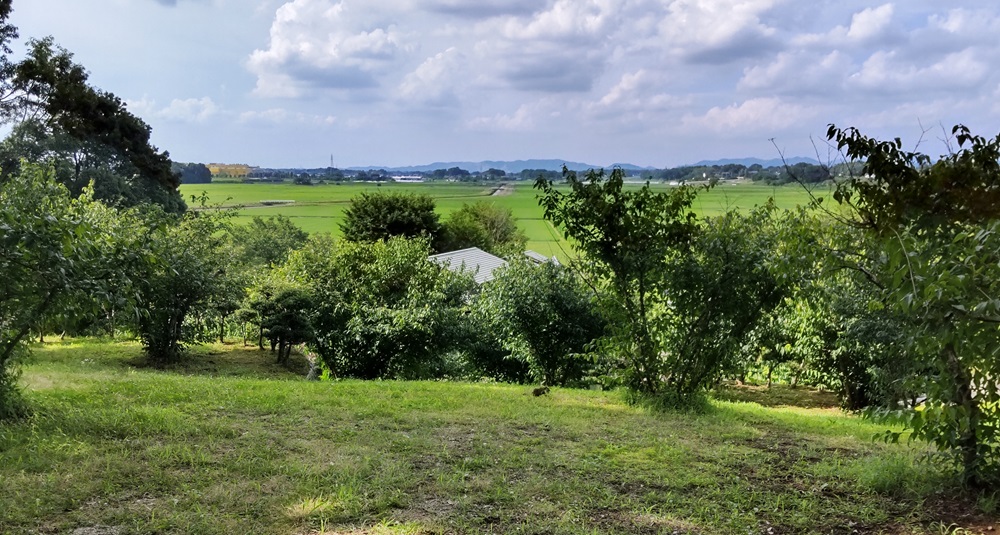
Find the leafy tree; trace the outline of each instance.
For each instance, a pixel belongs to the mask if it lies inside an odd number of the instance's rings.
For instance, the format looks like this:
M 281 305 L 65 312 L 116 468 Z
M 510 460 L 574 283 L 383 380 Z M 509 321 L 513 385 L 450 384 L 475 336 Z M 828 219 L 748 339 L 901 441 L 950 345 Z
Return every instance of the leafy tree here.
M 544 209 L 545 217 L 563 229 L 566 237 L 572 239 L 592 263 L 589 270 L 597 281 L 607 276 L 605 307 L 611 313 L 615 344 L 627 367 L 626 385 L 641 394 L 656 394 L 662 390 L 661 376 L 665 373 L 654 314 L 664 301 L 663 260 L 673 254 L 682 254 L 688 250 L 696 232 L 695 215 L 689 210 L 696 191 L 685 187 L 675 188 L 667 192 L 655 192 L 647 185 L 638 189 L 623 189 L 624 171 L 615 168 L 609 176 L 602 171 L 589 171 L 583 180 L 564 168 L 563 173 L 570 191 L 555 187 L 551 181 L 539 177 L 534 186 L 542 192 L 539 202 Z
M 344 221 L 340 226 L 344 239 L 357 242 L 373 242 L 396 237 L 437 239 L 440 229 L 439 217 L 435 212 L 435 205 L 433 199 L 426 195 L 394 193 L 363 193 L 352 199 L 350 207 L 345 211 Z
M 93 201 L 89 193 L 74 200 L 63 186 L 55 182 L 51 170 L 33 165 L 24 165 L 19 174 L 0 184 L 0 273 L 4 273 L 0 280 L 0 419 L 15 416 L 24 408 L 18 401 L 15 383 L 17 376 L 16 363 L 26 350 L 24 342 L 32 327 L 36 326 L 70 294 L 77 291 L 100 293 L 106 280 L 114 278 L 107 270 L 116 267 L 101 260 L 110 253 L 112 237 L 99 232 L 106 209 Z
M 688 251 L 669 253 L 665 261 L 662 289 L 665 300 L 660 302 L 654 316 L 655 329 L 660 339 L 661 370 L 664 375 L 664 402 L 684 406 L 727 374 L 738 369 L 740 348 L 761 317 L 779 303 L 784 290 L 770 268 L 776 243 L 768 229 L 773 207 L 765 206 L 745 215 L 735 212 L 707 220 L 697 232 Z
M 212 174 L 208 167 L 201 163 L 181 163 L 173 162 L 171 169 L 175 174 L 179 174 L 181 183 L 186 184 L 194 184 L 199 183 L 204 184 L 211 183 L 212 179 Z
M 902 314 L 910 327 L 902 332 L 911 357 L 922 364 L 911 377 L 910 388 L 926 395 L 923 406 L 876 412 L 892 415 L 907 426 L 913 437 L 931 442 L 960 467 L 965 482 L 976 487 L 1000 482 L 1000 360 L 997 341 L 1000 310 L 998 218 L 1000 203 L 1000 135 L 990 140 L 973 134 L 961 124 L 953 129 L 959 148 L 933 162 L 927 155 L 902 150 L 900 140 L 882 141 L 866 137 L 854 128 L 841 130 L 831 125 L 828 134 L 851 161 L 864 161 L 863 177 L 853 177 L 839 186 L 834 198 L 852 209 L 853 224 L 868 230 L 883 251 L 867 269 L 874 286 L 881 290 L 888 305 Z M 889 438 L 899 439 L 900 433 L 888 433 Z
M 442 226 L 440 251 L 444 252 L 476 247 L 496 255 L 511 256 L 522 254 L 528 239 L 517 225 L 509 208 L 503 208 L 488 202 L 480 201 L 472 204 L 464 204 L 461 209 L 452 213 Z
M 312 238 L 303 249 L 295 252 L 283 270 L 294 280 L 308 287 L 313 298 L 312 324 L 316 333 L 315 350 L 333 374 L 367 379 L 384 378 L 414 379 L 441 377 L 449 374 L 448 354 L 459 348 L 467 333 L 462 309 L 465 296 L 472 290 L 474 283 L 470 276 L 457 275 L 427 260 L 429 249 L 426 242 L 398 237 L 372 243 L 342 242 L 337 246 L 328 238 Z
M 286 217 L 279 215 L 265 219 L 255 215 L 247 225 L 233 225 L 229 232 L 234 250 L 234 263 L 253 269 L 257 269 L 280 265 L 285 262 L 292 251 L 303 246 L 308 238 L 308 234 Z
M 190 314 L 207 309 L 214 298 L 227 287 L 224 283 L 227 264 L 224 252 L 225 236 L 223 232 L 227 220 L 232 214 L 228 212 L 204 211 L 185 214 L 178 223 L 173 222 L 170 217 L 154 217 L 152 222 L 154 226 L 149 236 L 147 261 L 136 274 L 139 303 L 139 333 L 148 357 L 159 365 L 177 361 L 186 344 L 195 341 L 200 333 L 198 329 L 187 321 Z
M 15 132 L 17 138 L 6 146 L 6 173 L 16 172 L 16 158 L 26 154 L 10 154 L 12 149 L 39 154 L 57 166 L 59 177 L 71 190 L 80 190 L 93 180 L 97 197 L 108 202 L 129 206 L 144 203 L 156 203 L 169 212 L 182 212 L 186 207 L 178 192 L 179 176 L 173 173 L 169 155 L 150 145 L 150 128 L 141 120 L 127 111 L 123 102 L 113 94 L 94 88 L 87 83 L 88 76 L 83 67 L 73 61 L 72 54 L 47 39 L 30 41 L 28 56 L 13 67 L 10 82 L 13 94 L 4 110 L 6 120 L 29 121 L 28 125 Z
M 517 354 L 523 347 L 527 354 L 522 356 L 536 377 L 545 384 L 562 386 L 583 380 L 593 366 L 591 361 L 584 356 L 592 343 L 604 333 L 605 323 L 596 308 L 592 291 L 567 268 L 550 263 L 535 266 L 525 261 L 514 261 L 496 272 L 494 279 L 484 286 L 475 303 L 476 313 L 487 318 L 492 331 L 505 340 L 508 351 Z
M 295 345 L 312 341 L 315 337 L 309 314 L 314 305 L 311 295 L 306 288 L 293 284 L 283 284 L 274 287 L 261 307 L 261 326 L 271 343 L 272 349 L 277 348 L 277 363 L 282 364 L 287 363 L 291 349 Z

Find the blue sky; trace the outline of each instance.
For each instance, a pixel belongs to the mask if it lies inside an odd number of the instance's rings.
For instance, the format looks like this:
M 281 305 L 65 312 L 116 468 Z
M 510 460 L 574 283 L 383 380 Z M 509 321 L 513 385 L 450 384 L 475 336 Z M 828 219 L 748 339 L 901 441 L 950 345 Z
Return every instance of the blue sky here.
M 153 141 L 179 161 L 246 163 L 264 166 L 326 166 L 332 154 L 336 166 L 405 165 L 454 160 L 557 158 L 601 165 L 622 162 L 663 167 L 722 157 L 777 157 L 771 137 L 786 154 L 832 158 L 823 136 L 830 122 L 881 137 L 900 137 L 920 149 L 935 156 L 947 151 L 942 128 L 962 122 L 984 136 L 1000 133 L 1000 7 L 991 0 L 866 2 L 849 0 L 133 0 L 14 0 L 12 21 L 26 38 L 51 35 L 90 71 L 92 84 L 118 95 L 153 128 Z

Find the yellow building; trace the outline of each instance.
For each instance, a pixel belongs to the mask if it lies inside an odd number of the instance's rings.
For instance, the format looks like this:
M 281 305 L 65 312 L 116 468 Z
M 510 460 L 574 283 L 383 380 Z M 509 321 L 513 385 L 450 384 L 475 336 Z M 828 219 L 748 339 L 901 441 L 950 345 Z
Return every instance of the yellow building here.
M 229 164 L 211 163 L 207 165 L 213 177 L 244 178 L 248 176 L 251 171 L 251 167 L 249 165 L 241 164 Z

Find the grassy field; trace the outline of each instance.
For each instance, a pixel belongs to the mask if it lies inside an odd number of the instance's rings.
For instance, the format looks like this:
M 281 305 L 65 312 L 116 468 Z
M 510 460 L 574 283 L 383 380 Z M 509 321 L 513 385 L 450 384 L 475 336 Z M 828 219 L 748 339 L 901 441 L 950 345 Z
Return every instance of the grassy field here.
M 600 534 L 985 533 L 996 498 L 973 501 L 951 491 L 934 493 L 929 488 L 950 488 L 925 465 L 913 465 L 920 451 L 870 440 L 879 428 L 831 407 L 832 397 L 801 390 L 730 389 L 718 395 L 707 415 L 660 414 L 625 405 L 617 393 L 560 389 L 536 399 L 527 387 L 479 383 L 304 381 L 301 357 L 292 371 L 275 366 L 267 353 L 220 345 L 197 348 L 183 365 L 166 371 L 146 368 L 136 344 L 77 340 L 38 346 L 22 377 L 37 414 L 26 423 L 0 425 L 0 533 L 149 534 L 416 534 L 467 533 Z
M 442 183 L 408 184 L 354 184 L 303 186 L 288 184 L 243 184 L 231 183 L 182 185 L 182 192 L 186 198 L 206 192 L 212 203 L 221 203 L 228 206 L 243 205 L 240 219 L 248 219 L 254 215 L 265 217 L 280 214 L 290 218 L 299 226 L 310 233 L 325 232 L 339 234 L 339 225 L 351 198 L 363 192 L 390 191 L 423 193 L 435 198 L 439 213 L 445 216 L 465 204 L 480 201 L 489 201 L 510 209 L 529 239 L 528 247 L 549 256 L 555 255 L 565 260 L 570 256 L 570 247 L 560 234 L 543 218 L 531 182 L 512 183 L 513 192 L 508 195 L 491 196 L 494 187 L 474 184 Z M 701 194 L 695 204 L 696 211 L 703 215 L 717 215 L 729 208 L 747 208 L 764 203 L 772 196 L 779 208 L 791 208 L 809 201 L 808 194 L 798 186 L 772 187 L 749 184 L 724 184 Z M 295 200 L 294 204 L 275 206 L 261 206 L 261 200 Z M 662 185 L 653 185 L 659 188 L 669 187 Z

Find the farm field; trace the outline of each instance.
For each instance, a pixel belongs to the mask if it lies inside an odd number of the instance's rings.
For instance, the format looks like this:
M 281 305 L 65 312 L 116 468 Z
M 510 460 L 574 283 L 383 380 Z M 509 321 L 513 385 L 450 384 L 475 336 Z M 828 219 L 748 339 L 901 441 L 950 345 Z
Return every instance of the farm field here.
M 510 209 L 529 239 L 528 248 L 549 256 L 555 255 L 566 261 L 572 255 L 570 246 L 558 231 L 542 218 L 542 210 L 537 204 L 536 193 L 530 182 L 512 182 L 507 185 L 514 190 L 510 194 L 491 196 L 494 186 L 489 185 L 449 183 L 399 184 L 392 183 L 378 184 L 353 183 L 337 185 L 298 186 L 291 184 L 248 184 L 226 183 L 183 185 L 180 190 L 186 199 L 205 192 L 213 205 L 220 203 L 225 206 L 243 206 L 238 219 L 247 220 L 254 216 L 268 217 L 280 214 L 291 219 L 298 226 L 311 233 L 330 232 L 337 236 L 344 211 L 349 205 L 351 198 L 363 192 L 388 191 L 422 193 L 435 198 L 438 212 L 444 217 L 464 204 L 480 201 L 488 201 Z M 809 202 L 808 193 L 798 186 L 773 187 L 751 184 L 721 184 L 715 188 L 700 194 L 693 207 L 699 214 L 708 216 L 720 214 L 730 208 L 746 209 L 766 202 L 772 196 L 779 208 L 792 208 Z M 294 200 L 294 204 L 271 206 L 261 206 L 261 200 Z M 653 184 L 658 188 L 669 188 L 665 185 Z
M 871 533 L 913 534 L 986 532 L 990 519 L 917 459 L 922 450 L 871 441 L 879 427 L 837 410 L 831 395 L 806 390 L 734 388 L 718 393 L 706 415 L 656 413 L 624 404 L 618 393 L 555 388 L 548 396 L 532 397 L 528 386 L 451 382 L 357 381 L 307 382 L 301 372 L 276 366 L 269 353 L 232 345 L 197 346 L 180 365 L 164 370 L 146 368 L 136 343 L 82 339 L 38 345 L 22 376 L 36 415 L 28 422 L 0 426 L 0 533 L 198 534 L 397 534 L 540 533 L 561 534 L 665 533 L 706 534 Z

